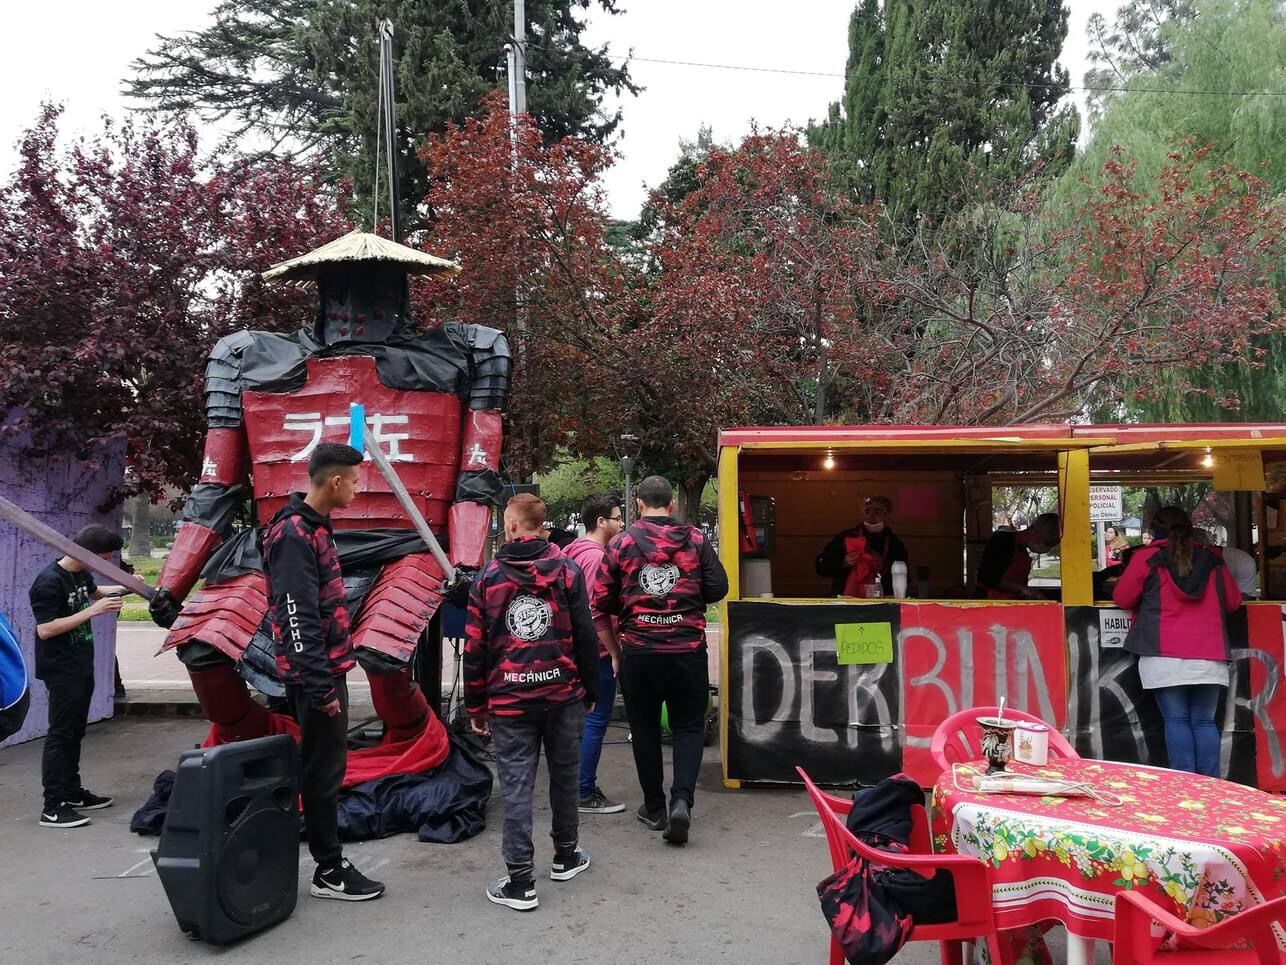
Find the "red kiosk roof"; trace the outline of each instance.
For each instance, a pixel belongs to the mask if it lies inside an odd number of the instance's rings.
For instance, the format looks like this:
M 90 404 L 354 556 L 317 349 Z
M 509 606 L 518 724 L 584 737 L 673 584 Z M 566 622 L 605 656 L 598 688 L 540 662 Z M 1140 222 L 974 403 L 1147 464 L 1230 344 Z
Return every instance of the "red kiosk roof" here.
M 1189 440 L 1257 440 L 1286 438 L 1286 423 L 1211 423 L 1195 424 L 1072 425 L 1060 424 L 1029 424 L 1006 426 L 899 425 L 832 426 L 777 426 L 724 429 L 719 434 L 719 446 L 737 446 L 755 443 L 815 443 L 820 447 L 839 442 L 938 442 L 949 440 L 1009 441 L 1070 439 L 1111 439 L 1117 444 L 1160 442 L 1181 442 Z

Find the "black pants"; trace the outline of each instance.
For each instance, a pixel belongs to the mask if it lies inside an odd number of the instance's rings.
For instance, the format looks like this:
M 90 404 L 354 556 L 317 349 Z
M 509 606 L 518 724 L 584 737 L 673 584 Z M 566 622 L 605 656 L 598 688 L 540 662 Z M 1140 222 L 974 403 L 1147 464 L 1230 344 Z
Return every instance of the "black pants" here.
M 540 753 L 543 745 L 549 777 L 549 795 L 552 818 L 551 834 L 556 858 L 565 858 L 575 851 L 578 841 L 578 798 L 579 750 L 585 715 L 585 708 L 578 700 L 540 710 L 530 710 L 517 717 L 492 717 L 491 722 L 493 745 L 504 806 L 502 837 L 502 857 L 513 880 L 522 883 L 532 882 L 534 873 L 533 820 L 533 795 Z
M 301 688 L 294 685 L 287 686 L 287 694 L 301 729 L 301 793 L 309 851 L 320 868 L 331 869 L 343 857 L 337 827 L 337 799 L 346 767 L 348 716 L 348 695 L 345 678 L 340 677 L 334 681 L 341 708 L 339 715 L 330 717 L 314 706 Z
M 82 741 L 85 733 L 90 705 L 94 689 L 94 679 L 92 674 L 46 681 L 49 701 L 49 725 L 42 755 L 42 780 L 44 791 L 44 810 L 50 813 L 62 803 L 77 799 L 82 786 L 79 767 Z
M 665 702 L 672 736 L 673 780 L 670 801 L 682 799 L 692 806 L 703 753 L 706 709 L 709 697 L 707 654 L 704 646 L 697 651 L 674 654 L 638 653 L 626 651 L 621 662 L 620 682 L 631 732 L 633 753 L 646 808 L 651 812 L 664 809 L 666 804 L 661 743 L 661 704 Z

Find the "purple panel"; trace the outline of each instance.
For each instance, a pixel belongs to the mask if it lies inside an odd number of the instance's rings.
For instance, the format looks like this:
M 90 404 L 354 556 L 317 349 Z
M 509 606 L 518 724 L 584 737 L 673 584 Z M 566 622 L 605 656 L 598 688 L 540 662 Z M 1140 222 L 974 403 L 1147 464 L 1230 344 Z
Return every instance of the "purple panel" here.
M 71 537 L 83 525 L 96 522 L 118 529 L 123 521 L 121 505 L 105 515 L 97 511 L 112 490 L 123 484 L 125 443 L 123 439 L 100 454 L 93 467 L 72 459 L 28 460 L 16 456 L 17 445 L 0 448 L 0 482 L 6 497 L 54 529 Z M 10 620 L 21 643 L 30 673 L 34 668 L 34 622 L 28 599 L 30 584 L 36 574 L 57 556 L 56 551 L 0 520 L 0 608 Z M 94 621 L 95 651 L 95 692 L 89 716 L 91 722 L 109 718 L 113 713 L 115 618 L 105 617 Z M 43 684 L 33 679 L 31 709 L 23 728 L 0 747 L 43 736 L 47 728 L 47 695 Z

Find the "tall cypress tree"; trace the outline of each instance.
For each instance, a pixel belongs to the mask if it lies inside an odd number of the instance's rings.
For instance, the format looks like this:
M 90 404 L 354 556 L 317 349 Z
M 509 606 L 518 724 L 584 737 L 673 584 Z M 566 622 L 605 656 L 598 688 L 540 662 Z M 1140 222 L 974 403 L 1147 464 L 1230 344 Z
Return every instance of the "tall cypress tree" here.
M 321 152 L 335 173 L 349 177 L 356 187 L 358 208 L 370 214 L 374 176 L 378 72 L 377 23 L 387 17 L 394 21 L 401 197 L 405 225 L 415 228 L 414 207 L 426 193 L 427 173 L 415 152 L 425 136 L 478 111 L 481 98 L 490 91 L 507 87 L 503 53 L 514 28 L 509 0 L 220 0 L 210 27 L 174 37 L 159 37 L 157 46 L 133 65 L 134 76 L 126 80 L 128 93 L 156 110 L 198 113 L 208 119 L 231 122 L 233 136 L 255 135 L 270 148 Z M 625 66 L 616 66 L 604 49 L 589 49 L 581 41 L 584 24 L 577 14 L 593 5 L 615 14 L 618 0 L 527 0 L 528 46 L 528 107 L 548 141 L 570 134 L 604 141 L 615 131 L 621 115 L 603 112 L 603 97 L 609 91 L 635 90 Z
M 837 175 L 859 201 L 880 200 L 897 222 L 938 226 L 985 188 L 1013 181 L 1036 169 L 1058 174 L 1069 162 L 1079 125 L 1075 110 L 1056 106 L 1067 90 L 1067 72 L 1055 64 L 1067 31 L 1068 11 L 1059 0 L 862 0 L 851 16 L 845 90 L 842 102 L 831 106 L 827 120 L 811 130 L 813 141 L 830 155 Z

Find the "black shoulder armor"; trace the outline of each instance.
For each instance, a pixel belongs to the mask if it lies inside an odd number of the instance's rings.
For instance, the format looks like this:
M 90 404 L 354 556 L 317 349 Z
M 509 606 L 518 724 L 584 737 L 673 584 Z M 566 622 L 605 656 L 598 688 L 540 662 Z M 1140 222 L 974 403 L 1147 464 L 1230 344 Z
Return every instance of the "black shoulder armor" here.
M 208 424 L 210 428 L 238 428 L 242 422 L 241 393 L 242 387 L 241 366 L 243 353 L 255 340 L 249 331 L 242 330 L 223 337 L 214 346 L 208 357 L 205 371 L 204 394 Z
M 478 410 L 504 409 L 512 362 L 506 336 L 498 330 L 480 325 L 462 326 L 467 330 L 471 360 L 471 381 L 468 401 L 470 408 Z

